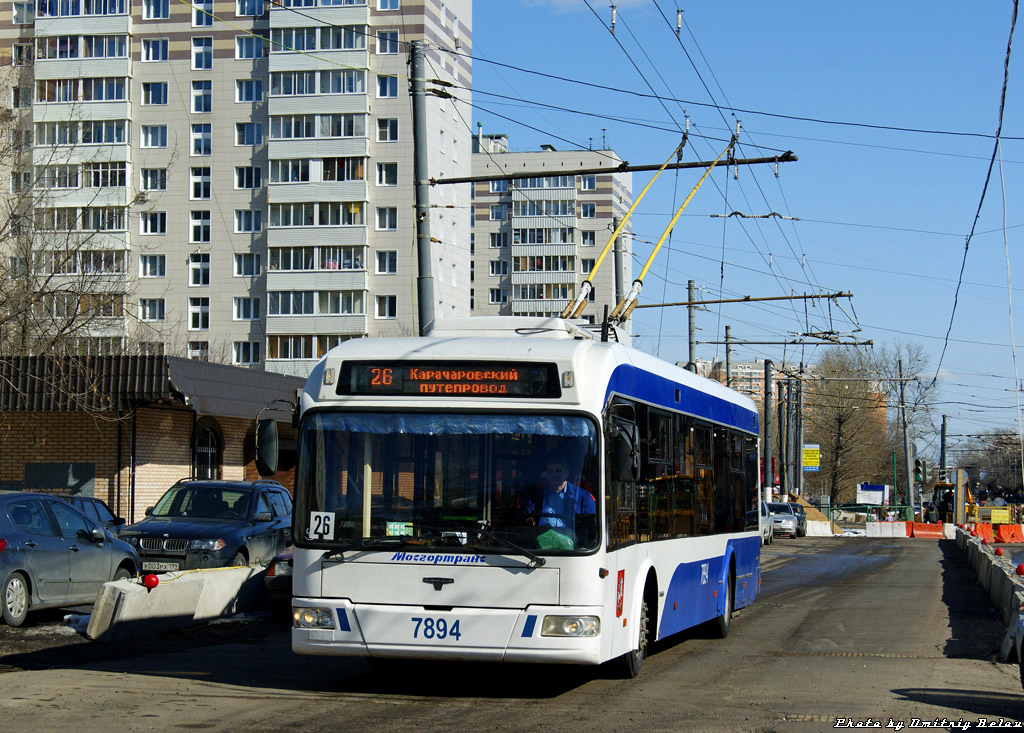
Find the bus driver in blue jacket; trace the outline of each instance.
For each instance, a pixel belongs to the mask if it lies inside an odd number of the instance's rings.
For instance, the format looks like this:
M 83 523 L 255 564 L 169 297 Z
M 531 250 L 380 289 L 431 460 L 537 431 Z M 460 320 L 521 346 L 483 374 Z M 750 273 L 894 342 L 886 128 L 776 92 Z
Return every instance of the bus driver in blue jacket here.
M 568 469 L 565 460 L 557 457 L 551 457 L 546 464 L 546 472 L 547 484 L 542 493 L 539 508 L 532 499 L 527 502 L 525 508 L 531 524 L 535 522 L 540 526 L 575 529 L 575 515 L 580 514 L 596 515 L 596 502 L 590 492 L 568 481 Z

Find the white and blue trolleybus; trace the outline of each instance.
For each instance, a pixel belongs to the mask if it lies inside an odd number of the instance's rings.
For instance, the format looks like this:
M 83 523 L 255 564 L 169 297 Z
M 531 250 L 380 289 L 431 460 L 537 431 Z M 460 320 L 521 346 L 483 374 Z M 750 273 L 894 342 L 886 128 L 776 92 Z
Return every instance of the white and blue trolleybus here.
M 297 406 L 292 647 L 299 654 L 594 664 L 619 659 L 627 676 L 637 676 L 651 642 L 703 623 L 725 637 L 734 611 L 753 602 L 760 583 L 758 412 L 750 398 L 618 342 L 607 327 L 600 333 L 559 318 L 504 317 L 442 320 L 427 337 L 349 340 L 328 353 L 313 369 Z M 262 464 L 276 466 L 276 439 L 262 437 L 258 450 Z M 261 421 L 260 436 L 270 436 L 272 423 Z

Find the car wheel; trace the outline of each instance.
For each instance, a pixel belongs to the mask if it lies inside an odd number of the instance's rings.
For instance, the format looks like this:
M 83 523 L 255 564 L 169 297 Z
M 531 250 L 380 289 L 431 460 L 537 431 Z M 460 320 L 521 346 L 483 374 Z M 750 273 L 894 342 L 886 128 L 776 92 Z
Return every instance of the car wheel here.
M 119 567 L 115 573 L 113 577 L 113 582 L 116 582 L 120 580 L 129 580 L 132 578 L 132 574 L 127 569 L 123 567 Z
M 234 557 L 231 564 L 232 567 L 244 567 L 248 566 L 248 560 L 246 556 L 243 552 L 239 551 Z
M 628 679 L 633 679 L 639 676 L 645 658 L 647 654 L 648 643 L 649 611 L 646 599 L 642 601 L 640 613 L 638 647 L 622 656 L 622 669 L 624 676 Z
M 19 573 L 12 573 L 4 582 L 2 593 L 2 615 L 5 622 L 12 627 L 18 627 L 24 623 L 30 604 L 30 599 L 28 585 L 24 576 Z

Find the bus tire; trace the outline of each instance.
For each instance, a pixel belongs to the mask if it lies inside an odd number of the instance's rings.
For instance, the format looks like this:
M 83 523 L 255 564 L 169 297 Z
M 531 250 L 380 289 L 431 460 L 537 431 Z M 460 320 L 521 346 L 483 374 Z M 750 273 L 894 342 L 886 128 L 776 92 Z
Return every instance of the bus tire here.
M 725 588 L 725 606 L 723 614 L 715 619 L 713 623 L 713 628 L 715 636 L 723 639 L 727 637 L 730 630 L 733 607 L 733 600 L 734 572 L 730 570 L 728 581 Z
M 644 660 L 647 655 L 648 646 L 649 612 L 648 604 L 646 598 L 642 601 L 640 611 L 638 644 L 637 648 L 627 653 L 621 657 L 623 676 L 628 679 L 634 679 L 639 676 Z

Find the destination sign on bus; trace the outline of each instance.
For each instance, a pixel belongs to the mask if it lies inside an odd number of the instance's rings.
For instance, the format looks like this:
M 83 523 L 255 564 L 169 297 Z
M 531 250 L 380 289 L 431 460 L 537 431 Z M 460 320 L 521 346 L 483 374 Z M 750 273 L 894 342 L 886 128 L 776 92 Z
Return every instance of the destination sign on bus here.
M 558 398 L 561 394 L 556 363 L 486 362 L 469 362 L 464 361 L 350 361 L 342 363 L 337 393 L 353 395 L 407 395 L 445 397 L 515 397 Z

